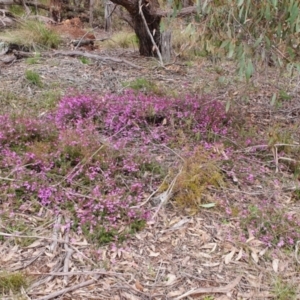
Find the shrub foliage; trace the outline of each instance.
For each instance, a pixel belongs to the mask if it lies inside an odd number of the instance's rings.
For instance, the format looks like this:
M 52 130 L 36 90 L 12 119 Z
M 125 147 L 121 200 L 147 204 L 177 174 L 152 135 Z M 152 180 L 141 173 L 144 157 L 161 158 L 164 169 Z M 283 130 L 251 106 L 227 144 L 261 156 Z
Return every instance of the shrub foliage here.
M 197 53 L 219 57 L 225 55 L 230 59 L 237 59 L 240 72 L 245 75 L 248 81 L 257 66 L 263 64 L 265 65 L 288 66 L 290 71 L 296 65 L 299 70 L 299 64 L 295 64 L 299 54 L 299 48 L 300 16 L 299 12 L 300 4 L 298 0 L 269 0 L 263 1 L 241 0 L 219 0 L 207 1 L 200 1 L 197 20 L 201 22 L 190 23 L 187 28 L 191 42 L 196 45 Z

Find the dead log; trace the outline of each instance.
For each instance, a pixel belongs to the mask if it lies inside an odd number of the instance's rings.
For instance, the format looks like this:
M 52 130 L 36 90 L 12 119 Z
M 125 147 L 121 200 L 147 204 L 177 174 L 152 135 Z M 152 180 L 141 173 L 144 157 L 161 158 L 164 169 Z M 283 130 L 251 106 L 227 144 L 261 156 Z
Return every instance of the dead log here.
M 12 64 L 16 59 L 17 58 L 13 55 L 3 55 L 5 56 L 0 56 L 0 65 L 4 65 L 7 64 L 5 65 Z
M 77 47 L 84 46 L 93 46 L 94 44 L 95 39 L 81 39 L 79 40 L 73 40 L 70 42 L 73 46 Z
M 85 57 L 91 59 L 103 61 L 110 61 L 118 63 L 124 63 L 138 69 L 142 69 L 142 67 L 135 64 L 125 59 L 121 59 L 107 56 L 103 56 L 92 53 L 80 51 L 75 50 L 77 51 L 63 51 L 45 52 L 40 54 L 42 58 L 43 57 L 63 56 L 78 57 Z M 15 57 L 15 58 L 19 59 L 24 58 L 33 57 L 37 54 L 28 52 L 14 50 L 13 53 Z
M 14 56 L 18 59 L 25 58 L 30 58 L 36 56 L 36 53 L 34 53 L 22 51 L 13 50 L 13 52 Z
M 138 69 L 142 69 L 142 67 L 135 64 L 127 60 L 123 59 L 116 58 L 107 56 L 102 56 L 95 54 L 87 52 L 79 51 L 56 51 L 48 53 L 48 56 L 57 56 L 61 55 L 63 56 L 80 57 L 84 57 L 96 60 L 109 61 L 115 62 L 118 63 L 124 63 Z M 47 55 L 46 53 L 43 55 Z
M 13 16 L 15 15 L 9 11 L 5 9 L 0 9 L 0 28 L 11 27 L 16 24 L 17 17 Z

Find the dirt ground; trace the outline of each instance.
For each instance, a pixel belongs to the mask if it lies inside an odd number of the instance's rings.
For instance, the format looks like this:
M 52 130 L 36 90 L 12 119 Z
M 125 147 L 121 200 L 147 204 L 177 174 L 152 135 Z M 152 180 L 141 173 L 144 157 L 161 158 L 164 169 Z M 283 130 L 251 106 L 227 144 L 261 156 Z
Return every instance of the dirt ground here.
M 22 219 L 31 232 L 32 243 L 27 247 L 13 241 L 23 239 L 21 232 L 16 239 L 13 232 L 1 234 L 8 237 L 0 242 L 0 254 L 1 268 L 10 271 L 21 270 L 33 279 L 31 286 L 18 297 L 11 295 L 1 299 L 156 299 L 201 299 L 212 300 L 241 299 L 300 299 L 300 289 L 296 290 L 293 298 L 280 297 L 280 284 L 285 281 L 292 285 L 298 285 L 300 281 L 300 261 L 299 244 L 288 250 L 269 248 L 249 232 L 246 242 L 228 240 L 228 232 L 235 229 L 237 222 L 235 215 L 225 223 L 221 211 L 204 209 L 193 215 L 178 210 L 169 204 L 160 210 L 156 218 L 148 223 L 145 229 L 124 242 L 123 247 L 105 246 L 98 249 L 89 244 L 81 235 L 66 236 L 58 229 L 62 220 L 54 217 L 45 207 L 38 215 L 15 214 L 16 220 Z M 138 78 L 144 78 L 154 83 L 161 93 L 187 93 L 210 94 L 213 98 L 231 104 L 230 110 L 247 132 L 254 129 L 262 138 L 272 133 L 272 128 L 290 128 L 295 145 L 299 145 L 299 114 L 300 110 L 299 93 L 299 77 L 286 77 L 270 69 L 267 73 L 256 74 L 251 83 L 240 81 L 235 73 L 233 63 L 229 61 L 215 63 L 206 58 L 198 58 L 191 62 L 178 59 L 163 69 L 154 58 L 139 57 L 137 49 L 102 49 L 99 41 L 99 48 L 91 52 L 107 59 L 91 60 L 85 65 L 79 58 L 62 55 L 42 56 L 34 65 L 23 59 L 17 60 L 10 64 L 2 64 L 0 71 L 0 105 L 1 113 L 37 108 L 43 114 L 55 99 L 73 89 L 104 94 L 108 92 L 121 93 L 130 83 Z M 221 191 L 214 191 L 212 195 L 229 202 L 256 203 L 264 198 L 277 197 L 296 214 L 300 214 L 300 201 L 293 198 L 299 182 L 281 161 L 277 162 L 271 149 L 262 159 L 260 155 L 251 155 L 251 148 L 235 147 L 237 165 L 231 173 L 225 170 L 229 185 Z M 40 74 L 43 86 L 32 86 L 23 75 L 28 68 Z M 256 172 L 256 182 L 251 185 L 243 182 L 243 169 L 250 165 Z M 288 101 L 283 100 L 277 105 L 272 104 L 272 94 L 285 90 L 290 96 Z M 259 174 L 263 163 L 269 168 L 268 176 Z M 68 42 L 72 37 L 67 31 L 65 49 L 69 51 Z M 106 33 L 99 31 L 95 33 L 96 39 L 104 37 Z M 238 161 L 239 153 L 244 153 L 245 161 Z M 1 231 L 5 232 L 5 222 L 0 220 Z M 238 136 L 232 143 L 239 143 Z M 141 68 L 129 65 L 128 61 Z M 108 58 L 123 60 L 117 62 Z M 281 183 L 275 184 L 277 178 Z M 156 210 L 155 203 L 151 209 Z

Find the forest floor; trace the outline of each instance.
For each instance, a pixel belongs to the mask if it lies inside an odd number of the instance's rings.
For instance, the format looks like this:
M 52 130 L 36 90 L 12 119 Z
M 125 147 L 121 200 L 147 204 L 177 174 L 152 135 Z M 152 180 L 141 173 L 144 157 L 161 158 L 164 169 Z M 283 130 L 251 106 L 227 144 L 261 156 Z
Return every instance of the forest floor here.
M 179 59 L 162 69 L 154 58 L 139 57 L 137 49 L 101 49 L 101 42 L 100 47 L 92 52 L 107 58 L 116 58 L 121 61 L 84 59 L 67 56 L 41 56 L 33 63 L 25 59 L 17 60 L 7 66 L 3 64 L 0 70 L 0 115 L 35 111 L 39 117 L 45 114 L 56 105 L 60 98 L 76 91 L 83 94 L 88 92 L 102 96 L 108 93 L 122 94 L 127 87 L 137 88 L 148 95 L 152 93 L 169 97 L 183 97 L 188 94 L 201 96 L 216 100 L 227 108 L 232 120 L 229 130 L 210 139 L 209 151 L 220 158 L 218 165 L 225 184 L 220 187 L 208 186 L 204 205 L 196 211 L 176 206 L 171 197 L 165 205 L 159 208 L 159 200 L 150 197 L 151 190 L 145 191 L 144 200 L 150 199 L 145 205 L 155 218 L 149 218 L 144 228 L 121 243 L 100 246 L 92 243 L 83 234 L 65 230 L 64 222 L 65 214 L 56 214 L 48 206 L 41 206 L 36 212 L 12 207 L 2 189 L 0 205 L 0 264 L 6 275 L 18 271 L 30 278 L 30 285 L 17 292 L 5 290 L 0 281 L 1 299 L 138 299 L 204 299 L 208 300 L 243 299 L 300 299 L 300 240 L 299 236 L 300 204 L 299 168 L 300 156 L 300 79 L 299 75 L 290 76 L 275 69 L 255 73 L 250 83 L 243 82 L 235 72 L 235 67 L 232 61 L 213 62 L 206 58 Z M 154 148 L 155 155 L 160 164 L 171 167 L 179 162 L 187 145 L 177 145 Z M 16 180 L 11 174 L 17 170 L 0 169 L 0 186 L 7 186 L 8 182 Z M 40 74 L 42 85 L 32 84 L 25 75 L 27 69 Z M 98 30 L 95 37 L 100 38 L 106 34 Z

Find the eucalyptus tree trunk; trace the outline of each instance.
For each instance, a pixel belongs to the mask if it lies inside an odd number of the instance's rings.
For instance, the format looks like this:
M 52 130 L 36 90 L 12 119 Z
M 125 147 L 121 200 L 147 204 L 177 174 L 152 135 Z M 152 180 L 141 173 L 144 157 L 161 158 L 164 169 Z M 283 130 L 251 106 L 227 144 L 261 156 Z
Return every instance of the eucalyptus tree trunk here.
M 131 19 L 131 23 L 136 34 L 139 40 L 139 49 L 140 55 L 147 56 L 156 56 L 157 52 L 153 44 L 146 27 L 143 19 L 140 12 L 139 1 L 137 0 L 110 0 L 114 3 L 123 6 L 127 10 L 130 15 Z M 160 29 L 160 25 L 161 17 L 156 13 L 159 8 L 159 4 L 158 0 L 142 0 L 141 4 L 141 8 L 145 18 L 147 25 L 154 40 L 157 46 L 160 48 L 161 36 Z

